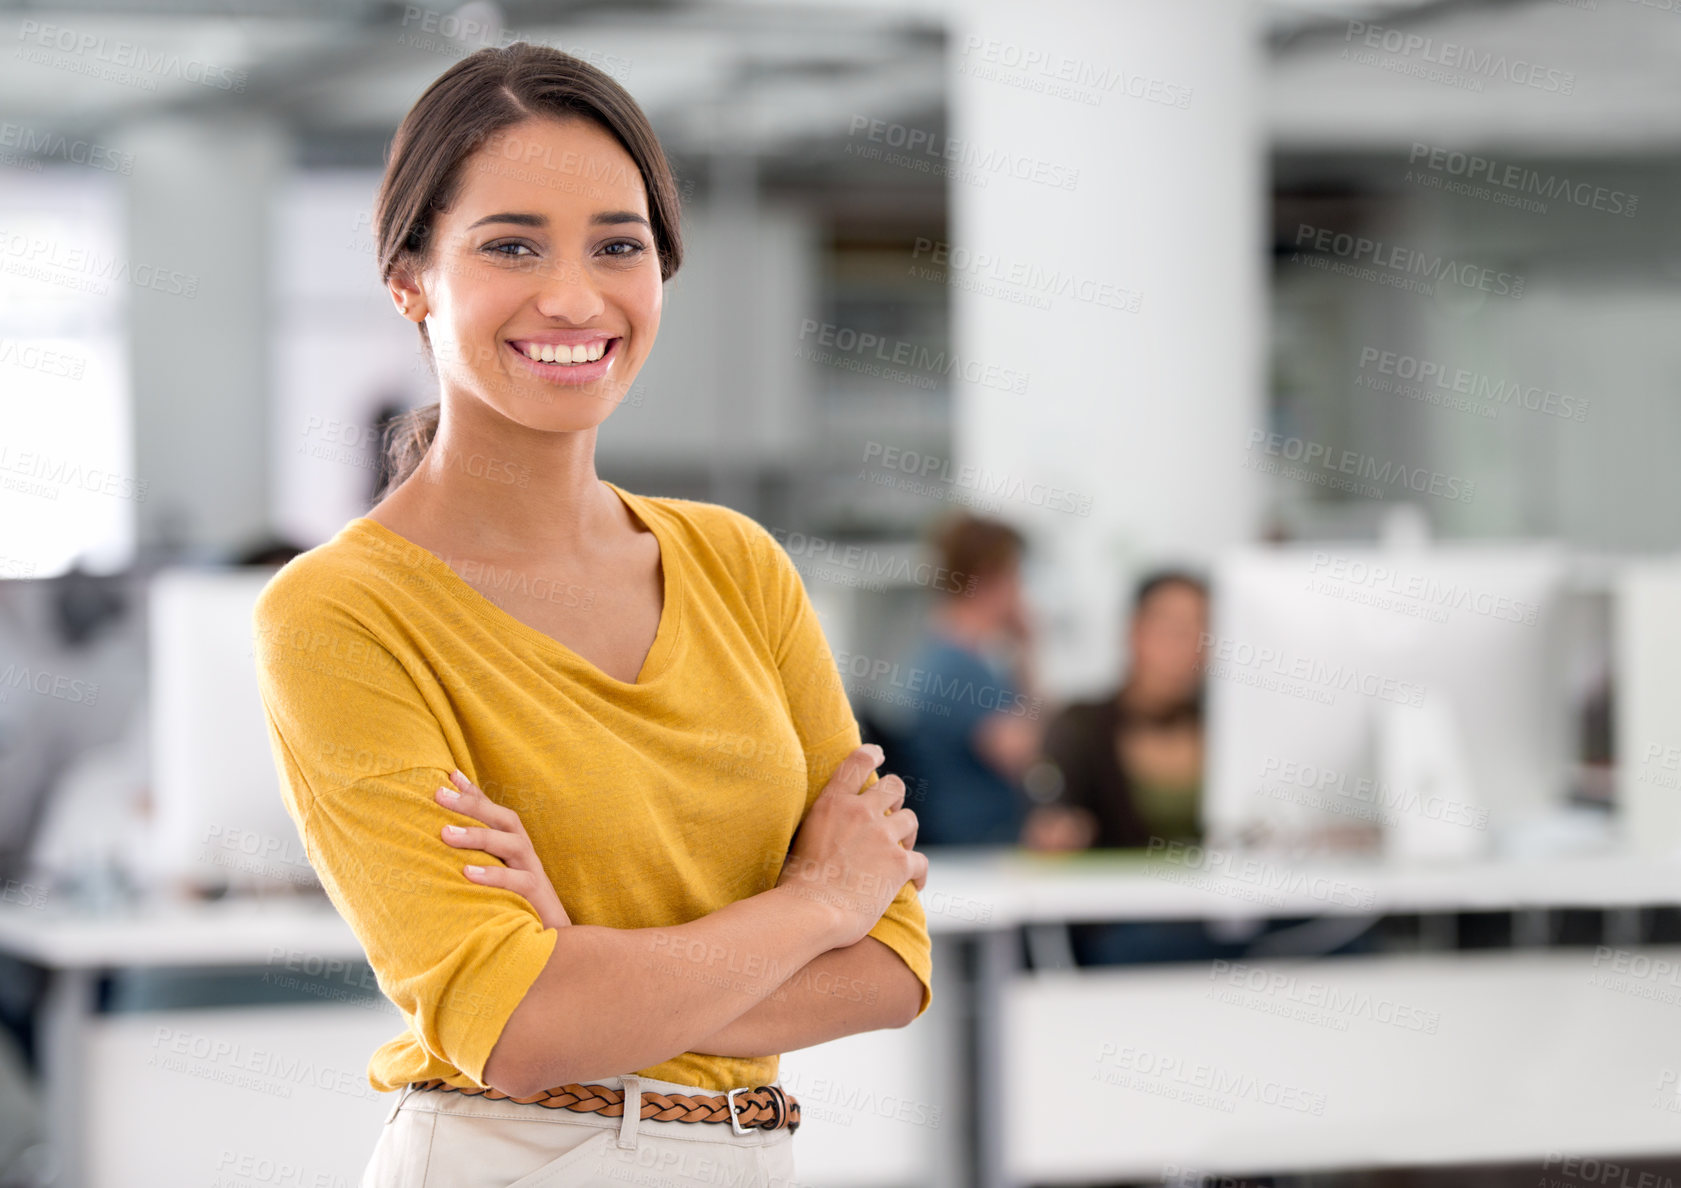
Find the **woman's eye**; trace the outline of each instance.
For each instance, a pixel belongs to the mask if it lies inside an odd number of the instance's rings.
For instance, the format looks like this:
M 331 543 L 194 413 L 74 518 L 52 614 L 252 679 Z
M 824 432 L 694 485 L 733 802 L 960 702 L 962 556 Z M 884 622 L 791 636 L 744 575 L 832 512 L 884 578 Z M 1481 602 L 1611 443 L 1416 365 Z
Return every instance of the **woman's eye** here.
M 519 248 L 529 253 L 530 249 L 528 245 L 518 241 L 505 241 L 488 245 L 485 250 L 494 254 L 498 254 L 510 259 L 522 259 L 525 258 L 502 250 L 509 248 Z
M 603 251 L 611 256 L 619 258 L 630 258 L 646 250 L 645 245 L 638 241 L 632 240 L 612 241 L 604 247 Z M 625 248 L 630 250 L 619 252 L 608 251 L 613 248 Z

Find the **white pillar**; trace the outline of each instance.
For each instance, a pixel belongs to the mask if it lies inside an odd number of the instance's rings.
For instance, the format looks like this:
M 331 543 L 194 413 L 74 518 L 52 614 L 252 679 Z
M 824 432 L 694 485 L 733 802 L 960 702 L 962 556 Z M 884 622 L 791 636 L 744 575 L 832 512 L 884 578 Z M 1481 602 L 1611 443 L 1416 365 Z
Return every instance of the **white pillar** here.
M 273 245 L 271 203 L 289 163 L 289 140 L 282 126 L 257 118 L 216 118 L 201 112 L 127 129 L 121 146 L 134 154 L 128 221 L 128 256 L 135 266 L 180 273 L 181 283 L 135 285 L 130 298 L 136 470 L 148 483 L 147 500 L 139 506 L 139 537 L 144 548 L 173 533 L 194 550 L 230 550 L 246 544 L 269 528 L 268 449 L 272 328 L 270 262 Z
M 1122 603 L 1140 569 L 1164 560 L 1198 561 L 1256 534 L 1260 510 L 1258 476 L 1242 467 L 1248 433 L 1265 426 L 1262 355 L 1266 250 L 1260 32 L 1248 0 L 1135 0 L 1103 4 L 1071 0 L 969 0 L 950 6 L 950 248 L 989 256 L 991 263 L 951 267 L 954 348 L 962 360 L 1028 376 L 1025 393 L 974 381 L 955 384 L 954 462 L 1027 483 L 1049 483 L 1091 500 L 1089 516 L 1039 506 L 1046 492 L 1032 488 L 1003 501 L 1002 515 L 1026 528 L 1044 562 L 1033 596 L 1045 613 L 1044 675 L 1053 693 L 1098 691 L 1117 679 Z M 1046 292 L 1060 273 L 1069 286 Z

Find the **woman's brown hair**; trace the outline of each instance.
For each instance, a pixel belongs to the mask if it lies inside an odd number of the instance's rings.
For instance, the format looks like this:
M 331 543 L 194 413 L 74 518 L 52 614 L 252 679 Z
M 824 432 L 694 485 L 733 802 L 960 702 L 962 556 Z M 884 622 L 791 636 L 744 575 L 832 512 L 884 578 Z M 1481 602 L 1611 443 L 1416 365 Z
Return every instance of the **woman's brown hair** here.
M 506 46 L 482 49 L 466 56 L 438 77 L 407 112 L 393 139 L 375 199 L 373 218 L 381 282 L 400 269 L 416 276 L 428 264 L 435 216 L 448 209 L 459 193 L 463 163 L 496 133 L 532 117 L 583 118 L 594 121 L 615 137 L 634 161 L 644 184 L 663 282 L 676 273 L 682 261 L 679 196 L 672 170 L 644 112 L 626 90 L 607 73 L 559 49 L 519 41 Z M 383 442 L 385 481 L 375 501 L 401 484 L 420 462 L 436 431 L 441 406 L 435 402 L 395 416 L 386 426 Z M 432 349 L 424 323 L 419 328 L 426 359 L 432 365 Z

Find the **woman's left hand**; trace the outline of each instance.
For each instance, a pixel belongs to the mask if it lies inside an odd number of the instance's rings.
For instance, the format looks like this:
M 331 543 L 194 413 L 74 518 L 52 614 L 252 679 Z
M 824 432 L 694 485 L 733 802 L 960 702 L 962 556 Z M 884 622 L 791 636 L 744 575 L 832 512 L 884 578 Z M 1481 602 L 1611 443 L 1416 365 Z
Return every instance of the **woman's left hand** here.
M 440 804 L 483 823 L 481 827 L 443 826 L 443 838 L 448 844 L 467 849 L 480 849 L 502 860 L 504 866 L 464 866 L 466 877 L 477 883 L 514 890 L 532 904 L 545 928 L 560 928 L 571 923 L 516 812 L 492 801 L 458 770 L 451 775 L 456 788 L 439 787 L 435 795 Z

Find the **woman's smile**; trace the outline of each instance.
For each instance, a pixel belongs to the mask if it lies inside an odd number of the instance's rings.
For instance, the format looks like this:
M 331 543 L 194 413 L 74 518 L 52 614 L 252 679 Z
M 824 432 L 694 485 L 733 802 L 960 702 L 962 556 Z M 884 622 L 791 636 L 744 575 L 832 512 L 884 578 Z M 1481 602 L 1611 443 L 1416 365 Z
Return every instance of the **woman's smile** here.
M 585 339 L 573 334 L 573 345 L 553 340 L 553 336 L 510 340 L 504 340 L 504 344 L 516 360 L 516 366 L 526 373 L 550 383 L 567 384 L 586 384 L 604 378 L 617 360 L 623 338 L 595 335 Z

